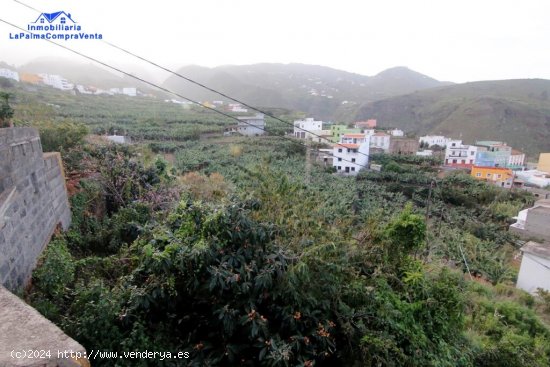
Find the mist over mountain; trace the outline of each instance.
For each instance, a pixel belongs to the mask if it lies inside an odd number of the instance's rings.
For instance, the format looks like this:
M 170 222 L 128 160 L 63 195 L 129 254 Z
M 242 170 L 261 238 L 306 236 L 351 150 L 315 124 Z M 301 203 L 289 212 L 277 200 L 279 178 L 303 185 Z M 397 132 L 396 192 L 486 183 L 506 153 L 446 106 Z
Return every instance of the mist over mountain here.
M 421 134 L 432 133 L 461 138 L 470 143 L 483 139 L 502 140 L 519 149 L 531 154 L 536 154 L 541 151 L 550 151 L 550 80 L 536 79 L 517 79 L 519 80 L 485 81 L 468 83 L 430 89 L 363 104 L 355 112 L 351 119 L 359 120 L 370 118 L 378 119 L 380 126 L 395 127 Z
M 434 79 L 404 67 L 392 68 L 372 77 L 315 65 L 297 64 L 267 64 L 261 64 L 207 68 L 193 65 L 180 68 L 179 73 L 222 92 L 255 106 L 272 107 L 281 107 L 300 111 L 327 120 L 335 118 L 337 109 L 343 105 L 358 104 L 424 89 L 450 84 L 446 82 L 440 82 Z M 198 100 L 224 99 L 218 95 L 205 90 L 176 76 L 170 76 L 163 85 L 169 89 Z
M 91 62 L 80 62 L 68 59 L 38 58 L 20 66 L 17 70 L 21 72 L 57 74 L 62 76 L 71 82 L 76 84 L 89 85 L 104 89 L 126 87 L 137 87 L 145 91 L 157 90 L 151 86 L 127 75 L 110 70 L 104 67 Z M 134 64 L 132 65 L 115 66 L 124 71 L 148 81 L 155 83 L 160 83 L 164 78 L 161 72 L 152 72 L 145 67 Z

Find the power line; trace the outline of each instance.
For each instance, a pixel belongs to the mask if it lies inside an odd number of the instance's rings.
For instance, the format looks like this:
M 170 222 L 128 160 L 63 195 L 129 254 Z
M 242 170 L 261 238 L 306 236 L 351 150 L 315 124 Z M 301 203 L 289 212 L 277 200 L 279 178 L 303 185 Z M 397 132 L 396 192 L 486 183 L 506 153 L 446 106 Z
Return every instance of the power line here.
M 256 111 L 276 120 L 310 134 L 330 143 L 347 148 L 339 143 L 333 143 L 324 137 L 313 132 L 295 125 L 272 114 L 256 107 L 250 105 L 246 103 L 217 90 L 207 86 L 168 68 L 138 55 L 126 49 L 107 41 L 101 40 L 106 44 L 116 49 L 141 60 L 165 71 L 196 85 L 247 107 L 252 110 Z M 37 12 L 42 14 L 42 12 L 18 0 L 13 0 L 13 1 Z M 356 153 L 369 157 L 369 155 L 359 151 Z
M 267 130 L 246 121 L 213 108 L 187 97 L 151 82 L 104 62 L 63 45 L 56 43 L 49 39 L 41 39 L 43 40 L 80 56 L 130 77 L 140 81 L 153 87 L 165 92 L 176 96 L 219 114 L 234 120 L 238 122 L 242 122 L 258 129 L 267 132 Z M 5 20 L 0 18 L 0 21 L 6 24 L 34 36 L 35 34 Z M 364 168 L 369 168 L 366 166 L 341 157 L 337 157 L 332 154 L 328 153 L 333 159 L 337 158 Z M 291 139 L 284 136 L 277 136 L 279 137 L 292 142 L 301 146 L 305 145 L 294 139 Z M 346 148 L 344 145 L 340 145 Z

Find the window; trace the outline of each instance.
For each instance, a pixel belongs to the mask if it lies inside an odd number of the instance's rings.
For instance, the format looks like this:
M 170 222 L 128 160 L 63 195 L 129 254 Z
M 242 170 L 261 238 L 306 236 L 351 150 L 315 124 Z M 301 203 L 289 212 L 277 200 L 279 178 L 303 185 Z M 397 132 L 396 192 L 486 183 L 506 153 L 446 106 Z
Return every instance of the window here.
M 454 159 L 453 158 L 452 163 L 456 164 L 458 162 L 456 161 L 458 160 Z
M 357 161 L 355 160 L 357 159 L 353 158 L 352 157 L 351 162 L 355 163 Z
M 477 172 L 479 173 L 476 173 L 476 177 L 481 177 L 481 173 Z
M 357 153 L 357 149 L 353 149 L 353 153 Z
M 340 170 L 341 170 L 341 166 L 338 166 L 337 169 Z
M 501 174 L 499 174 L 498 173 L 497 178 L 501 178 Z
M 491 177 L 491 173 L 487 173 L 486 177 L 489 178 Z
M 341 162 L 342 160 L 342 158 L 338 158 L 338 161 Z
M 337 150 L 339 151 L 337 152 L 342 153 L 342 149 L 341 148 Z
M 463 159 L 461 160 L 462 164 L 465 164 L 467 162 Z
M 66 22 L 66 18 L 65 17 L 61 17 L 60 23 L 63 24 L 67 23 Z
M 41 18 L 40 21 L 40 23 L 44 23 L 44 18 Z
M 355 171 L 355 167 L 351 167 L 351 171 Z
M 350 153 L 350 149 L 348 147 L 347 152 L 348 153 Z
M 474 151 L 471 151 L 470 154 L 471 155 L 473 156 L 475 153 Z

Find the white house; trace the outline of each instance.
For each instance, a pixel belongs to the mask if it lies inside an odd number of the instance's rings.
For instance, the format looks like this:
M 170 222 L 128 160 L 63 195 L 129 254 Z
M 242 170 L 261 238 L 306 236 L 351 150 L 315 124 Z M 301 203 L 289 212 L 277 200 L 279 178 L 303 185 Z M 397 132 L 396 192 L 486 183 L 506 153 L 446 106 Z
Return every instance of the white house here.
M 451 140 L 450 138 L 447 138 L 443 136 L 429 135 L 425 136 L 423 136 L 419 138 L 419 143 L 422 143 L 427 144 L 427 147 L 431 147 L 437 145 L 441 147 L 446 147 L 447 145 Z
M 531 186 L 535 186 L 541 188 L 543 188 L 550 185 L 550 174 L 542 171 L 536 170 L 527 170 L 525 171 L 515 171 L 517 178 L 523 181 L 527 184 Z
M 404 132 L 401 130 L 396 128 L 394 129 L 389 131 L 390 135 L 397 137 L 402 137 L 404 136 Z
M 480 150 L 485 150 L 486 148 L 476 146 L 472 145 L 463 145 L 461 140 L 451 140 L 446 144 L 445 161 L 445 165 L 450 166 L 473 166 L 476 162 L 476 153 Z
M 76 85 L 76 89 L 77 89 L 79 93 L 84 94 L 93 94 L 93 92 L 84 86 L 79 84 L 80 85 Z
M 347 134 L 343 134 L 340 139 L 340 142 L 346 144 L 361 144 L 366 142 L 370 142 L 370 137 L 365 134 L 357 133 L 349 133 Z
M 538 288 L 541 288 L 545 290 L 550 290 L 550 243 L 540 243 L 529 241 L 520 249 L 523 255 L 516 286 L 530 293 L 536 293 Z
M 373 148 L 377 148 L 381 149 L 385 152 L 389 151 L 390 143 L 390 138 L 391 136 L 385 133 L 379 132 L 380 133 L 375 133 L 372 135 L 370 135 L 370 147 Z
M 20 81 L 19 77 L 19 73 L 15 71 L 9 70 L 11 69 L 0 68 L 0 77 L 6 78 L 8 79 L 12 79 L 18 82 Z
M 431 150 L 425 149 L 427 150 L 417 151 L 416 154 L 418 156 L 423 156 L 428 157 L 426 156 L 431 156 L 433 155 L 433 151 Z
M 550 242 L 550 199 L 543 199 L 535 202 L 533 207 L 520 211 L 515 219 L 518 221 L 510 225 L 510 231 L 516 233 L 521 237 L 525 239 L 539 239 Z
M 134 87 L 125 87 L 123 88 L 122 89 L 122 94 L 133 97 L 137 96 L 137 89 Z
M 308 118 L 301 120 L 294 120 L 294 137 L 301 139 L 308 139 L 317 138 L 316 134 L 317 135 L 321 135 L 323 125 L 323 121 L 316 121 L 312 118 Z
M 523 166 L 524 164 L 525 159 L 525 155 L 523 152 L 513 149 L 512 150 L 508 160 L 508 165 L 511 166 Z
M 111 97 L 114 93 L 111 91 L 109 91 L 101 89 L 96 89 L 94 93 L 96 95 L 111 95 Z
M 355 144 L 353 143 L 340 143 L 333 146 L 333 161 L 332 163 L 338 173 L 353 175 L 357 174 L 361 169 L 365 168 L 368 164 L 369 149 L 370 143 L 369 139 L 363 138 L 363 142 Z M 354 133 L 349 135 L 355 135 Z
M 129 139 L 128 138 L 124 136 L 114 135 L 110 135 L 106 136 L 107 140 L 119 144 L 124 144 L 129 143 Z
M 66 80 L 66 79 L 58 75 L 46 74 L 39 74 L 39 75 L 42 79 L 43 83 L 57 89 L 64 90 L 72 90 L 74 87 L 74 85 Z
M 265 134 L 265 122 L 263 114 L 257 114 L 254 116 L 237 117 L 239 120 L 239 122 L 235 129 L 239 134 L 247 136 L 256 136 Z

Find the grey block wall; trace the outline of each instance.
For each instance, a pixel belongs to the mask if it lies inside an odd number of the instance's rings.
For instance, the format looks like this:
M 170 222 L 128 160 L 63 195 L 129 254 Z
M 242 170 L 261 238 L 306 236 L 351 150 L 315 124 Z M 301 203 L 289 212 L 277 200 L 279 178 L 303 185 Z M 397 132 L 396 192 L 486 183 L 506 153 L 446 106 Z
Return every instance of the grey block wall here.
M 59 153 L 43 153 L 38 132 L 31 128 L 2 128 L 0 132 L 0 283 L 10 290 L 17 290 L 26 285 L 36 264 L 38 258 L 59 224 L 64 231 L 69 228 L 71 217 L 62 164 Z
M 525 227 L 525 231 L 533 235 L 533 237 L 540 238 L 550 242 L 550 207 L 544 206 L 539 206 L 528 210 L 527 217 Z

